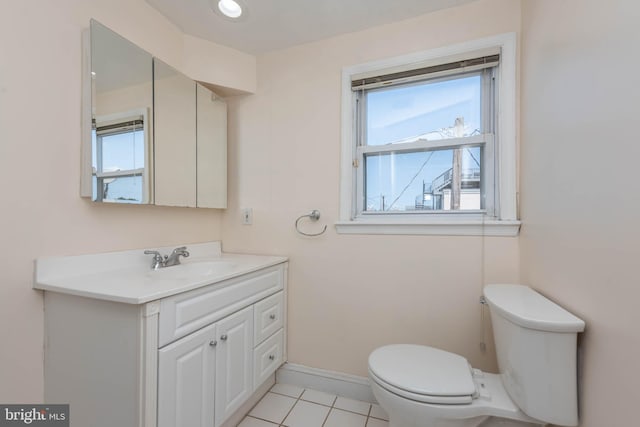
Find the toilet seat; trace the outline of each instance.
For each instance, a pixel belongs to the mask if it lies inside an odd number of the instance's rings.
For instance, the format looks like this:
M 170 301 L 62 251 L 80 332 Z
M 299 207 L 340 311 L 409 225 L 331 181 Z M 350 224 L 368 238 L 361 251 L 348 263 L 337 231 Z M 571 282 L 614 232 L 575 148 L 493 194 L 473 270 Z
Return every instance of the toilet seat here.
M 435 404 L 470 404 L 477 393 L 476 385 L 473 380 L 471 368 L 466 359 L 461 356 L 438 349 L 426 346 L 403 344 L 385 346 L 377 349 L 369 356 L 369 371 L 371 379 L 387 390 L 400 396 L 416 401 Z

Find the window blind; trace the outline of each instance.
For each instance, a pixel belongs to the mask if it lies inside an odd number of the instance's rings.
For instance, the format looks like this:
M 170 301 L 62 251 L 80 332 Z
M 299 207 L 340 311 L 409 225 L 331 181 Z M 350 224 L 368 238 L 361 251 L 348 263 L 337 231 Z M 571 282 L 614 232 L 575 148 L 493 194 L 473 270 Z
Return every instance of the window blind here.
M 423 66 L 416 64 L 417 68 L 386 73 L 382 69 L 381 74 L 373 76 L 353 76 L 351 89 L 355 91 L 399 84 L 430 78 L 440 77 L 474 71 L 493 67 L 499 65 L 500 59 L 500 53 L 490 55 L 480 56 L 433 65 Z
M 96 131 L 97 135 L 108 134 L 120 133 L 134 131 L 143 129 L 143 120 L 141 116 L 140 118 L 99 126 L 96 127 Z M 95 127 L 95 121 L 94 124 Z

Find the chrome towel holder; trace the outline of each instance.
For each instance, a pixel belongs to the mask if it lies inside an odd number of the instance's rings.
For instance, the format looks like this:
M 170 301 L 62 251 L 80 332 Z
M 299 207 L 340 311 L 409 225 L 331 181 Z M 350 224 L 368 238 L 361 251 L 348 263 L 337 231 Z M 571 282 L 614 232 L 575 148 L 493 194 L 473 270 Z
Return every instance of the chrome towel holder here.
M 321 235 L 327 230 L 327 225 L 325 225 L 321 232 L 315 233 L 305 233 L 299 229 L 299 223 L 302 218 L 308 217 L 311 221 L 315 221 L 319 220 L 320 216 L 320 210 L 313 210 L 308 214 L 299 216 L 295 222 L 295 227 L 297 232 L 305 236 L 313 237 Z

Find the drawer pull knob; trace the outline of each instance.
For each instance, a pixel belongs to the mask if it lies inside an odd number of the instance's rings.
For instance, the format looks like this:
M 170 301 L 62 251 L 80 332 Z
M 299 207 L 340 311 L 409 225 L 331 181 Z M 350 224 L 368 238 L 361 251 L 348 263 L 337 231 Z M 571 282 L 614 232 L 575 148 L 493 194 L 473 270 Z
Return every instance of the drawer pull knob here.
M 223 341 L 226 341 L 228 337 L 226 336 L 228 335 L 224 334 L 219 338 Z
M 210 341 L 209 345 L 213 347 L 217 346 L 217 340 L 214 340 Z
M 272 314 L 268 317 L 272 320 L 275 320 L 276 319 L 276 315 L 275 314 Z
M 273 361 L 275 358 L 275 356 L 273 355 L 269 355 L 269 359 Z

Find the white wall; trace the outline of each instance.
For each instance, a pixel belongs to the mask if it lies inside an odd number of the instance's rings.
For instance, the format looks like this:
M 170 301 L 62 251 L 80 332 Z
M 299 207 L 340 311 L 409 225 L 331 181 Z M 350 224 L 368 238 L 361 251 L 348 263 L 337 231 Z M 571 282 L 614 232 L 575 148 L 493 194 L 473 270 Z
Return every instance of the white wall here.
M 638 82 L 640 34 L 638 27 L 640 4 L 630 0 L 601 1 L 595 0 L 537 0 L 523 2 L 522 111 L 521 194 L 522 207 L 521 260 L 523 281 L 538 289 L 585 320 L 587 326 L 581 344 L 581 414 L 583 427 L 628 427 L 637 424 L 638 375 L 636 366 L 640 360 L 640 336 L 637 325 L 640 321 L 640 281 L 637 274 L 640 251 L 640 194 L 637 187 L 640 146 L 638 134 L 640 90 Z
M 98 116 L 120 113 L 136 109 L 146 109 L 150 114 L 153 101 L 153 90 L 151 81 L 106 92 L 100 92 L 96 93 L 96 108 L 95 115 Z
M 520 2 L 511 0 L 481 0 L 467 5 L 392 24 L 263 55 L 258 58 L 258 85 L 256 95 L 231 99 L 229 117 L 229 208 L 223 219 L 224 251 L 283 254 L 290 257 L 290 283 L 289 358 L 290 362 L 366 376 L 368 354 L 379 345 L 397 342 L 412 342 L 434 345 L 465 355 L 477 367 L 495 370 L 495 359 L 492 349 L 485 355 L 479 349 L 481 326 L 478 300 L 483 282 L 511 282 L 519 280 L 517 238 L 337 235 L 332 224 L 338 220 L 340 147 L 341 69 L 346 66 L 452 44 L 497 34 L 520 31 Z M 317 231 L 323 223 L 330 225 L 324 236 L 306 239 L 294 231 L 294 220 L 313 209 L 323 212 L 318 225 L 301 222 L 306 232 Z M 241 225 L 240 208 L 253 207 L 254 222 L 252 226 Z
M 184 43 L 183 66 L 181 70 L 191 78 L 203 82 L 209 82 L 219 86 L 223 86 L 228 89 L 235 89 L 236 91 L 254 93 L 256 88 L 256 57 L 236 50 L 185 34 L 183 37 Z
M 2 2 L 0 8 L 0 180 L 2 184 L 0 225 L 0 402 L 37 402 L 43 399 L 43 315 L 42 294 L 31 289 L 33 277 L 33 260 L 38 256 L 77 254 L 215 240 L 220 238 L 221 213 L 214 210 L 177 209 L 140 206 L 96 205 L 79 197 L 80 160 L 81 32 L 93 17 L 175 67 L 182 69 L 192 54 L 203 58 L 216 52 L 206 51 L 207 44 L 185 51 L 183 34 L 142 0 L 67 0 L 51 1 L 18 0 Z M 251 64 L 246 55 L 237 52 L 237 58 L 245 67 L 241 74 L 247 78 L 235 80 L 236 89 L 249 90 L 255 83 L 255 75 L 251 78 Z M 209 64 L 206 70 L 198 69 L 198 78 L 216 83 L 215 75 L 230 74 L 229 70 L 217 70 Z M 234 53 L 227 49 L 227 56 L 232 57 Z

